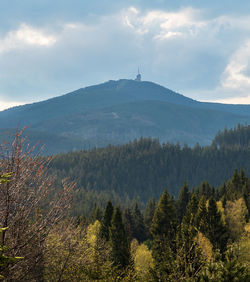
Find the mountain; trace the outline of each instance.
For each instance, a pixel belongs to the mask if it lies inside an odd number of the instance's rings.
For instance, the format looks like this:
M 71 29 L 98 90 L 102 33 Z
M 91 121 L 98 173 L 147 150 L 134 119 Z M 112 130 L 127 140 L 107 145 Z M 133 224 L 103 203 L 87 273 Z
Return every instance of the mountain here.
M 68 94 L 41 102 L 16 107 L 0 112 L 0 138 L 4 138 L 6 130 L 12 131 L 17 127 L 29 126 L 27 132 L 33 142 L 41 140 L 46 144 L 44 154 L 65 152 L 70 150 L 104 146 L 108 144 L 122 144 L 133 139 L 147 136 L 158 137 L 161 142 L 178 142 L 193 145 L 197 142 L 203 145 L 210 144 L 216 133 L 226 127 L 230 128 L 235 126 L 239 123 L 250 123 L 250 105 L 229 105 L 213 103 L 204 103 L 193 100 L 154 83 L 146 81 L 139 82 L 132 80 L 121 79 L 117 81 L 111 81 L 77 90 Z

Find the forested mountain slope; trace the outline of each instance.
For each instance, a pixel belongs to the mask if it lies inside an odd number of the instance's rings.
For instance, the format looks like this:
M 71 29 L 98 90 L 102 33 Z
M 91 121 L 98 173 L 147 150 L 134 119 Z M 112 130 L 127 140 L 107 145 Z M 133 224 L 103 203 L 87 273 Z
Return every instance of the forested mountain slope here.
M 110 194 L 115 193 L 124 199 L 127 198 L 131 199 L 136 198 L 145 201 L 152 197 L 158 198 L 166 186 L 170 194 L 177 195 L 185 180 L 190 186 L 190 188 L 200 185 L 202 181 L 207 181 L 212 185 L 220 185 L 233 174 L 235 169 L 244 169 L 247 174 L 250 174 L 250 149 L 242 147 L 232 148 L 218 148 L 214 145 L 209 147 L 201 147 L 197 145 L 193 148 L 178 145 L 166 144 L 161 145 L 158 140 L 154 140 L 148 138 L 134 141 L 122 146 L 111 146 L 101 149 L 94 149 L 89 151 L 73 152 L 56 156 L 51 165 L 51 173 L 56 174 L 60 178 L 68 177 L 77 182 L 78 186 L 90 191 L 108 192 Z
M 113 191 L 95 190 L 85 189 L 66 179 L 61 180 L 62 170 L 71 177 L 78 166 L 77 174 L 82 172 L 84 160 L 89 168 L 88 174 L 83 177 L 100 180 L 102 170 L 95 170 L 96 162 L 106 170 L 102 178 L 106 175 L 117 178 L 121 183 L 128 178 L 128 193 L 136 195 L 142 176 L 146 177 L 145 168 L 150 165 L 149 172 L 155 170 L 154 177 L 159 178 L 164 175 L 164 170 L 156 170 L 171 165 L 182 176 L 182 169 L 173 162 L 185 155 L 191 168 L 195 168 L 195 155 L 200 156 L 203 149 L 198 147 L 192 149 L 171 145 L 160 146 L 157 140 L 143 139 L 121 147 L 110 147 L 105 150 L 91 150 L 88 155 L 74 154 L 58 156 L 50 168 L 52 175 L 47 172 L 47 165 L 51 158 L 35 156 L 26 145 L 20 131 L 12 142 L 0 146 L 2 158 L 0 164 L 0 219 L 2 223 L 0 230 L 2 236 L 1 249 L 1 277 L 6 281 L 115 281 L 119 280 L 132 281 L 249 281 L 250 249 L 249 219 L 250 215 L 250 180 L 244 171 L 234 170 L 231 179 L 224 179 L 223 185 L 215 188 L 206 181 L 195 189 L 188 189 L 188 183 L 184 183 L 178 195 L 174 200 L 165 188 L 156 199 L 151 198 L 155 190 L 151 191 L 150 199 L 145 205 L 145 191 L 142 191 L 142 200 L 138 197 L 133 201 L 125 199 L 121 190 Z M 208 171 L 212 171 L 211 167 L 217 162 L 223 164 L 218 158 L 215 145 L 208 149 L 210 160 L 206 165 Z M 226 161 L 230 160 L 230 153 L 224 149 Z M 195 172 L 200 173 L 197 165 Z M 246 146 L 242 150 L 247 154 Z M 122 167 L 122 163 L 131 165 Z M 207 155 L 204 147 L 203 156 Z M 186 154 L 191 150 L 194 154 Z M 155 186 L 156 192 L 161 191 Z M 56 173 L 59 177 L 53 178 Z M 135 170 L 133 175 L 131 168 Z
M 250 124 L 250 105 L 227 105 L 211 103 L 202 103 L 186 97 L 154 83 L 145 81 L 141 82 L 123 79 L 116 81 L 109 81 L 105 83 L 80 89 L 68 94 L 41 102 L 13 108 L 0 112 L 0 138 L 3 138 L 6 129 L 11 131 L 17 127 L 29 126 L 27 133 L 34 143 L 40 140 L 45 144 L 44 154 L 53 154 L 78 149 L 82 149 L 105 146 L 109 144 L 123 144 L 136 138 L 149 136 L 159 138 L 160 142 L 178 142 L 193 145 L 197 142 L 203 145 L 210 144 L 216 133 L 226 127 L 230 128 L 235 126 L 239 123 Z M 51 138 L 58 141 L 56 147 L 55 142 L 51 142 Z

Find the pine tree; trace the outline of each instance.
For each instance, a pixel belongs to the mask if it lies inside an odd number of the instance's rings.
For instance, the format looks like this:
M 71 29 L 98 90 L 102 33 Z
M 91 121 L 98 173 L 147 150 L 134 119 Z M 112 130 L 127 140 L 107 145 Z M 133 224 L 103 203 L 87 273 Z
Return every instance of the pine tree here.
M 123 222 L 122 217 L 121 211 L 119 207 L 116 207 L 113 214 L 111 222 L 110 233 L 110 239 L 112 251 L 111 250 L 112 255 L 112 259 L 115 266 L 119 268 L 124 268 L 129 264 L 130 254 L 128 241 Z
M 153 221 L 151 227 L 151 233 L 153 238 L 152 247 L 152 254 L 155 261 L 156 266 L 156 270 L 159 279 L 164 281 L 168 281 L 173 268 L 173 262 L 175 249 L 176 221 L 176 212 L 171 200 L 169 196 L 167 191 L 165 190 L 161 196 L 158 203 L 154 214 Z
M 100 233 L 102 238 L 103 238 L 107 241 L 109 241 L 109 231 L 111 224 L 111 223 L 113 212 L 114 209 L 112 204 L 111 201 L 108 201 L 108 202 L 105 209 L 103 218 L 101 222 L 101 228 Z

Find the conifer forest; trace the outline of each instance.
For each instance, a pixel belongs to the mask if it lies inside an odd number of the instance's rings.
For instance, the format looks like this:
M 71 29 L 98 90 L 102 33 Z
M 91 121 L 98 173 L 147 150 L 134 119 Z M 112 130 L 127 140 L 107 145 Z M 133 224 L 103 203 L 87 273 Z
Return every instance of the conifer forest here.
M 250 281 L 250 127 L 246 125 L 239 125 L 233 129 L 218 133 L 210 146 L 203 147 L 198 144 L 193 147 L 177 144 L 162 144 L 157 139 L 143 138 L 118 146 L 113 145 L 46 157 L 41 155 L 37 147 L 30 146 L 24 130 L 17 131 L 15 135 L 0 145 L 0 276 L 3 281 L 204 281 Z

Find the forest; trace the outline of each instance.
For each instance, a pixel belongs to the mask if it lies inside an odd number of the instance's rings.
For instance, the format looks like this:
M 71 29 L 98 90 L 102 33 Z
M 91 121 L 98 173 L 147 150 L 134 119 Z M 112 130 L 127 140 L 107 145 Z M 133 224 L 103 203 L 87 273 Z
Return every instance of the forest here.
M 74 215 L 88 214 L 93 208 L 95 203 L 99 204 L 103 208 L 108 200 L 112 200 L 113 203 L 124 206 L 132 201 L 138 201 L 142 208 L 151 197 L 158 199 L 165 187 L 176 200 L 180 189 L 186 181 L 191 190 L 199 186 L 208 186 L 215 187 L 223 185 L 225 181 L 231 177 L 236 168 L 239 172 L 242 168 L 248 176 L 250 173 L 250 148 L 245 140 L 243 145 L 243 138 L 239 147 L 237 136 L 248 136 L 244 138 L 250 141 L 250 126 L 240 125 L 234 129 L 230 130 L 225 129 L 225 133 L 219 132 L 215 138 L 211 146 L 202 147 L 198 144 L 192 148 L 187 146 L 181 146 L 178 144 L 161 144 L 158 139 L 146 138 L 142 138 L 121 146 L 110 146 L 103 148 L 99 148 L 56 155 L 51 162 L 49 168 L 50 172 L 57 180 L 67 178 L 77 183 L 79 191 L 74 209 Z
M 234 135 L 250 130 L 248 126 L 239 126 L 231 131 L 218 134 L 210 147 L 202 147 L 198 145 L 193 148 L 178 145 L 164 144 L 150 138 L 138 140 L 122 146 L 110 146 L 106 148 L 65 154 L 47 158 L 41 157 L 34 148 L 30 147 L 24 133 L 19 131 L 11 142 L 3 142 L 0 147 L 0 274 L 4 281 L 243 281 L 250 281 L 250 209 L 249 142 L 244 146 L 240 146 Z

